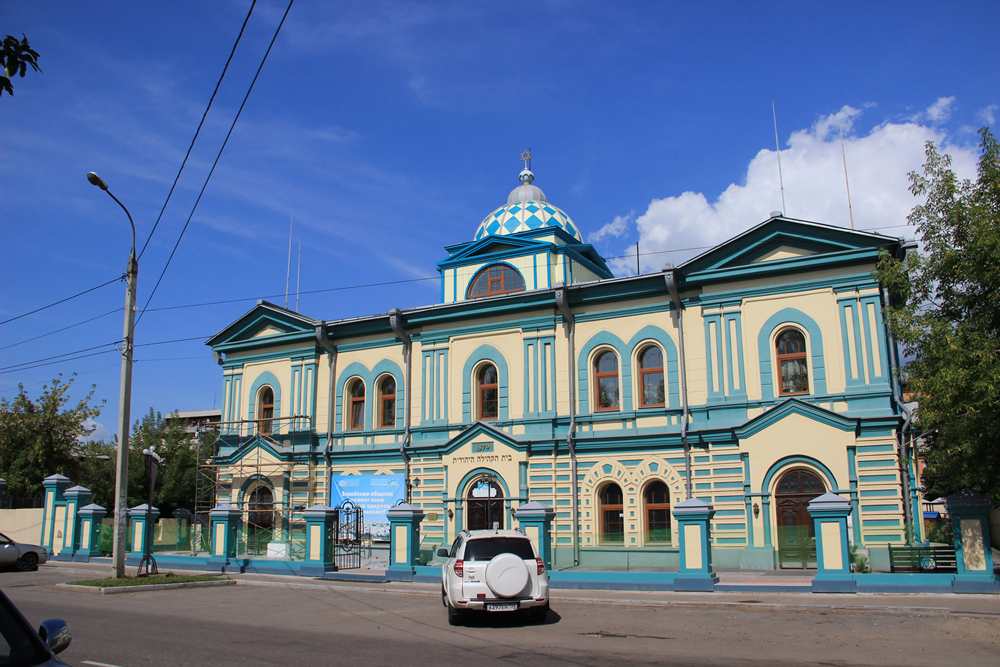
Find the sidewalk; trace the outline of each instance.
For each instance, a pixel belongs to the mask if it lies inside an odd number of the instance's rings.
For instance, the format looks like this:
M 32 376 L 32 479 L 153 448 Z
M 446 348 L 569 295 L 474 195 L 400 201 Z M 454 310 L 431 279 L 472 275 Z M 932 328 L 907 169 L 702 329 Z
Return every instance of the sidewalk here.
M 951 615 L 1000 617 L 1000 595 L 971 595 L 910 593 L 900 594 L 862 593 L 848 595 L 811 593 L 807 587 L 812 578 L 782 573 L 738 571 L 720 573 L 720 584 L 758 584 L 762 589 L 751 593 L 743 592 L 684 593 L 667 591 L 631 590 L 555 589 L 550 592 L 553 604 L 588 604 L 642 606 L 689 606 L 693 608 L 723 608 L 737 610 L 763 610 L 791 612 L 821 609 L 831 613 L 864 613 L 945 616 Z M 440 596 L 440 582 L 401 582 L 337 581 L 286 575 L 229 573 L 242 586 L 295 588 L 328 592 L 433 596 Z M 39 567 L 96 578 L 111 575 L 111 566 L 107 563 L 50 562 Z M 804 585 L 803 592 L 787 592 L 767 584 L 774 579 L 778 585 Z

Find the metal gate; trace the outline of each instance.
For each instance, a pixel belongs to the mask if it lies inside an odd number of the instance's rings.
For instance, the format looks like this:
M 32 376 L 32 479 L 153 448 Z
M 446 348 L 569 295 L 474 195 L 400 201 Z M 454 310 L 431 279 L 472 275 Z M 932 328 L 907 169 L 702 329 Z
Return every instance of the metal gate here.
M 334 562 L 338 570 L 344 569 L 361 568 L 361 563 L 363 528 L 363 509 L 348 500 L 337 506 L 332 529 L 332 551 Z

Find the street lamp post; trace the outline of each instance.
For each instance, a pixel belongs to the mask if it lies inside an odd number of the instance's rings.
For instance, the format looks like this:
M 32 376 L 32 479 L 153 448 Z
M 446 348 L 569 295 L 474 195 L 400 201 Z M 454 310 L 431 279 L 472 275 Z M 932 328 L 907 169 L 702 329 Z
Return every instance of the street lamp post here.
M 114 538 L 113 549 L 114 577 L 119 578 L 125 577 L 125 567 L 127 520 L 127 495 L 131 386 L 137 275 L 138 267 L 135 252 L 135 228 L 132 217 L 125 206 L 109 191 L 108 186 L 95 172 L 88 172 L 87 177 L 89 182 L 103 190 L 126 212 L 132 228 L 132 246 L 127 268 L 127 284 L 122 359 L 116 478 Z

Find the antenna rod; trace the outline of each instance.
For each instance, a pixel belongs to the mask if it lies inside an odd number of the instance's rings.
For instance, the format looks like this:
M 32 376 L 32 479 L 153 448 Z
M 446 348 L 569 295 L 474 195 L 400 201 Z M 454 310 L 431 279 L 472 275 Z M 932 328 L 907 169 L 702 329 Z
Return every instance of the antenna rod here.
M 296 297 L 296 303 L 295 312 L 299 312 L 299 299 L 300 287 L 301 265 L 301 239 L 299 239 L 298 248 L 298 261 L 297 274 Z
M 776 149 L 778 162 L 779 180 L 782 203 L 782 215 L 786 215 L 785 206 L 785 202 L 782 173 L 780 159 L 780 147 L 776 119 L 775 103 L 772 100 L 772 111 L 774 122 L 776 145 Z
M 291 217 L 289 241 L 288 256 L 288 260 L 286 272 L 286 281 L 285 302 L 284 306 L 287 311 L 288 305 L 289 279 L 290 277 L 290 262 L 292 243 L 292 232 L 294 221 L 294 213 L 292 213 Z
M 637 238 L 636 249 L 636 259 L 637 275 L 641 274 L 640 265 L 639 240 Z
M 846 159 L 846 154 L 844 148 L 844 142 L 841 122 L 838 122 L 838 126 L 840 130 L 840 136 L 842 151 L 842 155 L 845 174 L 845 181 L 848 201 L 851 229 L 854 230 L 853 212 L 852 210 Z

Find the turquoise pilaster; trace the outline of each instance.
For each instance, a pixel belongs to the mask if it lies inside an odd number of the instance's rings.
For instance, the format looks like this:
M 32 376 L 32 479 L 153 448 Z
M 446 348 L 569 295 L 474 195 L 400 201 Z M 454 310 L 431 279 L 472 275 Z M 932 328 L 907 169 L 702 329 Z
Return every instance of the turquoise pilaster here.
M 302 516 L 306 523 L 306 537 L 305 562 L 298 568 L 301 575 L 322 577 L 327 572 L 336 570 L 332 545 L 332 532 L 335 518 L 338 512 L 335 508 L 325 505 L 317 504 L 302 512 Z
M 102 555 L 100 547 L 101 520 L 107 515 L 105 508 L 95 504 L 89 504 L 76 511 L 79 529 L 79 548 L 74 552 L 73 561 L 87 562 L 93 557 L 98 557 Z
M 177 520 L 177 528 L 176 549 L 179 551 L 191 549 L 191 525 L 192 511 L 182 507 L 174 510 L 173 514 L 173 518 Z
M 556 513 L 552 507 L 533 501 L 517 508 L 514 512 L 514 516 L 519 523 L 520 527 L 534 544 L 538 555 L 549 569 L 552 565 L 552 551 L 551 526 Z
M 74 560 L 74 555 L 80 547 L 80 528 L 77 516 L 79 508 L 85 505 L 93 495 L 91 491 L 81 486 L 77 485 L 66 490 L 63 495 L 66 500 L 66 511 L 64 531 L 64 549 L 58 554 L 53 559 L 67 561 Z
M 838 495 L 828 492 L 810 501 L 808 505 L 808 511 L 813 520 L 815 529 L 818 570 L 812 584 L 812 591 L 818 593 L 856 593 L 856 582 L 852 575 L 849 555 L 847 519 L 852 511 L 851 503 Z
M 132 542 L 128 556 L 129 560 L 135 559 L 135 565 L 145 555 L 147 542 L 152 540 L 152 528 L 160 514 L 158 508 L 152 507 L 147 504 L 142 504 L 128 510 L 128 515 L 132 522 Z
M 240 509 L 228 503 L 222 503 L 210 511 L 211 529 L 211 540 L 212 550 L 208 562 L 210 569 L 218 569 L 225 571 L 231 560 L 236 557 L 239 525 L 242 514 Z
M 388 510 L 386 514 L 390 522 L 390 543 L 389 566 L 386 573 L 387 580 L 406 581 L 413 581 L 414 567 L 419 564 L 419 554 L 420 534 L 419 525 L 425 515 L 421 509 L 407 503 L 403 503 Z
M 678 527 L 680 560 L 680 571 L 674 580 L 674 591 L 714 591 L 714 585 L 720 580 L 712 568 L 710 523 L 715 513 L 714 506 L 697 498 L 691 498 L 673 507 L 673 514 Z
M 945 502 L 951 518 L 956 553 L 957 573 L 953 582 L 954 593 L 1000 593 L 1000 581 L 994 573 L 989 522 L 990 502 L 988 498 L 976 492 L 967 489 L 946 498 Z
M 70 481 L 66 476 L 55 474 L 43 479 L 44 495 L 41 546 L 47 549 L 51 556 L 61 551 L 64 543 L 65 503 L 64 492 L 70 486 Z M 61 514 L 58 521 L 61 525 L 57 527 L 57 514 Z M 61 512 L 57 512 L 57 508 L 62 508 Z

